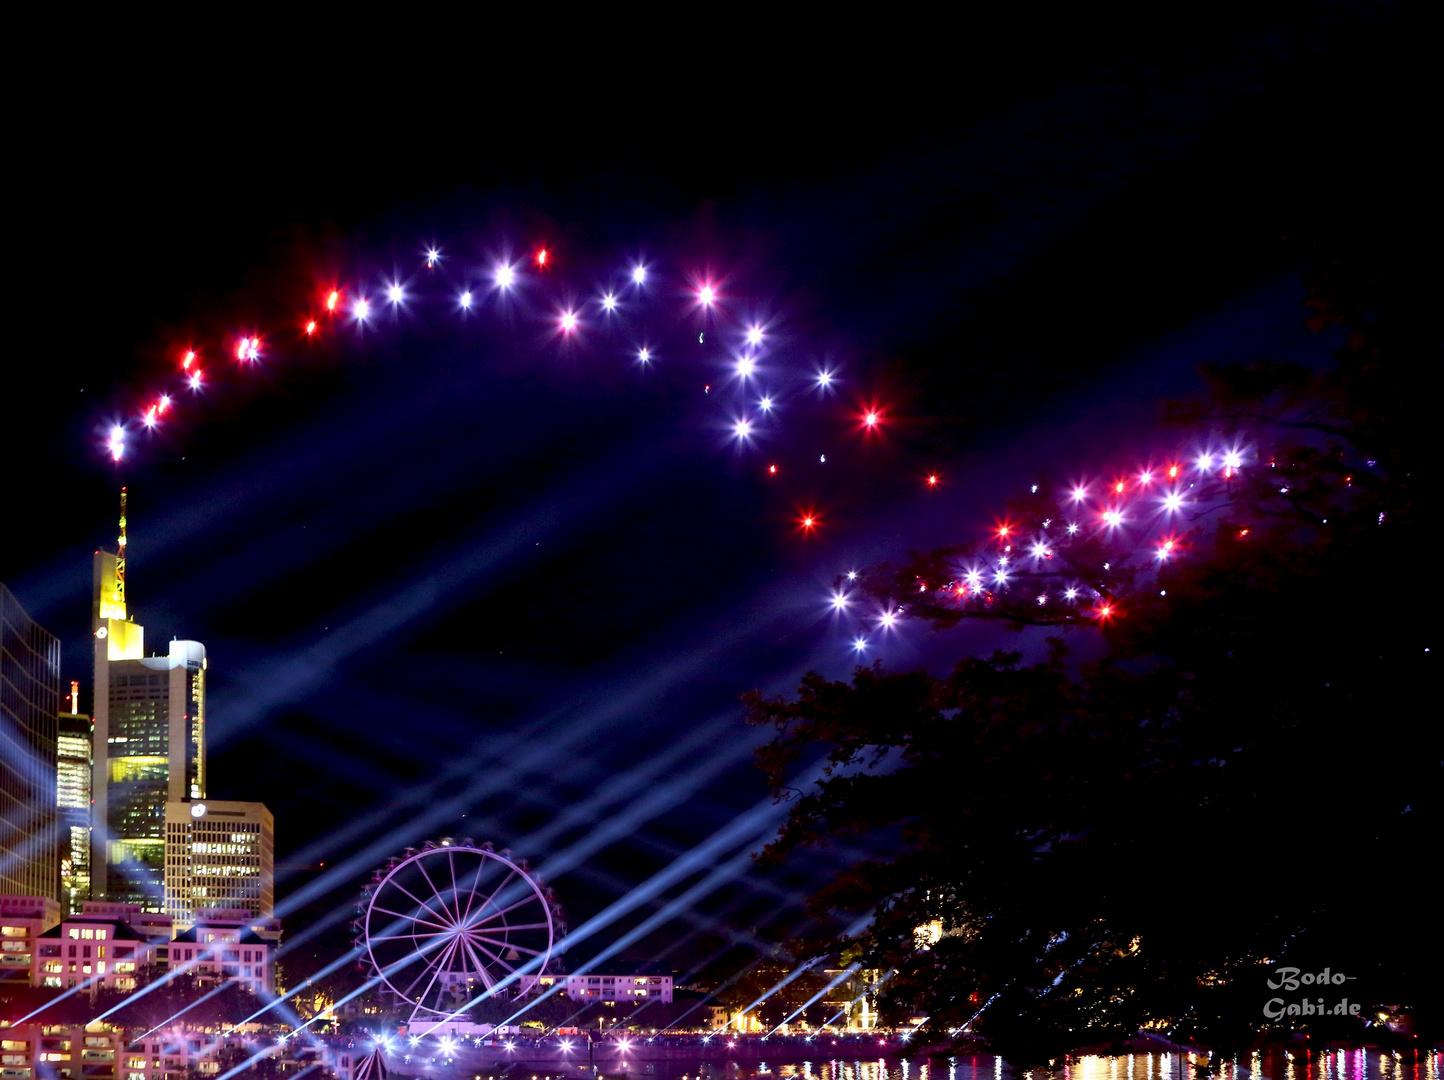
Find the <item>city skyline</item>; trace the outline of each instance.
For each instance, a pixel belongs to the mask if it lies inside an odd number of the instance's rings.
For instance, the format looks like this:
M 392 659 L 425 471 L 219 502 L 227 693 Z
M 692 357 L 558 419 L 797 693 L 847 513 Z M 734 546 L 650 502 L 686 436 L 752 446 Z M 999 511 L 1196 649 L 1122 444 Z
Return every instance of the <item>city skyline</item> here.
M 182 912 L 205 888 L 286 926 L 279 962 L 343 995 L 364 981 L 351 967 L 357 897 L 410 849 L 489 843 L 533 867 L 565 916 L 560 959 L 569 970 L 654 959 L 684 980 L 856 928 L 863 915 L 818 914 L 815 891 L 898 843 L 884 828 L 801 852 L 785 866 L 757 858 L 823 772 L 807 759 L 777 787 L 756 765 L 776 731 L 746 723 L 750 701 L 791 699 L 809 672 L 842 684 L 860 664 L 943 679 L 962 658 L 1016 650 L 1025 666 L 1050 658 L 1050 634 L 1066 638 L 1070 674 L 1107 655 L 1166 570 L 1200 564 L 1239 487 L 1275 476 L 1262 440 L 1236 442 L 1232 420 L 1198 419 L 1216 366 L 1267 360 L 1313 375 L 1333 369 L 1355 330 L 1318 314 L 1318 276 L 1341 249 L 1402 267 L 1417 257 L 1413 96 L 1392 88 L 1403 20 L 1382 9 L 1259 13 L 1195 36 L 1079 16 L 1076 37 L 1039 46 L 1032 25 L 1014 27 L 983 64 L 912 40 L 871 64 L 810 48 L 771 79 L 698 90 L 690 61 L 628 108 L 563 123 L 527 95 L 474 129 L 401 97 L 365 112 L 365 137 L 339 147 L 329 103 L 295 126 L 246 97 L 224 119 L 269 133 L 253 152 L 111 132 L 54 152 L 68 166 L 42 199 L 61 233 L 37 244 L 50 282 L 71 281 L 77 251 L 121 265 L 98 285 L 46 291 L 6 400 L 33 446 L 14 458 L 14 501 L 25 522 L 0 547 L 0 579 L 59 643 L 58 679 L 82 682 L 69 714 L 91 717 L 95 822 L 89 871 L 94 892 Z M 1070 526 L 1111 547 L 1087 581 L 1063 575 Z M 612 76 L 541 69 L 588 102 Z M 149 164 L 101 185 L 78 181 L 108 155 Z M 916 553 L 967 547 L 954 563 L 917 564 Z M 1002 610 L 1044 614 L 1002 626 Z

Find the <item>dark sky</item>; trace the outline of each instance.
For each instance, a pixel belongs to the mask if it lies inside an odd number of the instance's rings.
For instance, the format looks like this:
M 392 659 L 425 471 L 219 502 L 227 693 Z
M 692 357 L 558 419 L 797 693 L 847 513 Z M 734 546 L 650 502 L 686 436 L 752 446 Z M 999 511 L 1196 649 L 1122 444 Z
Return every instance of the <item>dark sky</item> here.
M 54 99 L 24 119 L 12 256 L 18 321 L 3 384 L 8 493 L 0 578 L 65 644 L 65 676 L 87 682 L 90 551 L 111 540 L 116 488 L 131 486 L 131 608 L 156 648 L 173 635 L 203 640 L 211 658 L 212 797 L 263 798 L 277 814 L 281 894 L 292 925 L 348 905 L 365 873 L 410 842 L 453 833 L 508 844 L 546 869 L 576 927 L 628 894 L 640 902 L 576 947 L 583 956 L 766 835 L 777 814 L 747 760 L 759 734 L 741 726 L 739 694 L 755 686 L 782 693 L 810 666 L 841 677 L 853 662 L 822 601 L 839 570 L 973 535 L 1030 478 L 1105 469 L 1172 444 L 1154 426 L 1160 400 L 1193 390 L 1195 364 L 1272 356 L 1324 363 L 1328 344 L 1302 332 L 1298 270 L 1311 241 L 1363 231 L 1411 246 L 1417 128 L 1407 20 L 1391 5 L 1298 5 L 1183 29 L 1083 16 L 1045 26 L 979 20 L 805 34 L 708 30 L 644 52 L 516 50 L 463 69 L 402 49 L 277 68 L 236 53 L 180 73 L 151 54 L 79 64 L 85 109 Z M 718 888 L 627 950 L 638 957 L 672 943 L 680 965 L 719 924 L 783 925 L 806 879 L 763 880 L 741 859 Z M 116 469 L 101 454 L 98 433 L 168 378 L 184 341 L 205 345 L 215 380 L 206 398 Z M 285 337 L 323 280 L 378 283 L 396 273 L 410 280 L 415 303 L 401 316 L 305 349 Z M 558 302 L 585 298 L 641 251 L 657 269 L 649 306 L 629 309 L 629 332 L 561 347 L 543 322 Z M 739 402 L 721 347 L 752 316 L 773 320 L 765 366 L 780 412 L 754 450 L 739 452 L 726 433 Z M 506 243 L 522 256 L 544 242 L 556 265 L 501 308 L 462 322 L 443 303 Z M 943 641 L 910 630 L 872 652 L 889 664 L 938 663 L 965 647 L 992 647 L 991 631 Z M 726 296 L 705 345 L 679 291 L 687 275 L 712 272 Z M 217 342 L 251 326 L 267 331 L 267 357 L 252 373 L 219 362 Z M 889 420 L 880 439 L 859 438 L 852 418 L 863 401 L 881 403 Z M 819 363 L 838 366 L 843 382 L 831 399 L 809 392 L 805 377 Z M 659 361 L 640 372 L 623 347 L 645 332 Z M 800 536 L 793 520 L 803 506 L 822 513 L 818 535 Z M 434 240 L 447 258 L 428 274 L 419 253 Z

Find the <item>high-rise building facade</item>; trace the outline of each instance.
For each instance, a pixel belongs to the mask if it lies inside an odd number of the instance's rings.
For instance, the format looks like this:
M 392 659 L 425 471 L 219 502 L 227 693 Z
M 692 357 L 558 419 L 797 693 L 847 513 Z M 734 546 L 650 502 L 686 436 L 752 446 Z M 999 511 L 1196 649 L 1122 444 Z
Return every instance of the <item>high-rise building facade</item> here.
M 270 918 L 274 904 L 274 818 L 262 803 L 209 800 L 166 803 L 165 888 L 165 913 L 171 916 L 177 926 L 191 926 L 200 910 L 221 908 L 248 911 L 253 918 Z
M 125 492 L 117 554 L 98 550 L 94 558 L 94 703 L 91 894 L 158 912 L 164 905 L 166 802 L 204 798 L 206 789 L 205 717 L 206 652 L 200 642 L 172 640 L 166 656 L 144 656 L 144 628 L 128 616 L 125 586 L 126 547 Z
M 60 648 L 58 639 L 30 618 L 6 586 L 0 583 L 0 894 L 54 897 L 60 887 L 55 832 L 56 732 L 60 703 Z
M 57 736 L 57 792 L 60 890 L 58 896 L 63 912 L 68 915 L 80 912 L 82 903 L 90 899 L 91 881 L 90 863 L 94 725 L 91 716 L 74 711 L 78 706 L 76 684 L 72 683 L 70 702 L 71 711 L 59 713 Z

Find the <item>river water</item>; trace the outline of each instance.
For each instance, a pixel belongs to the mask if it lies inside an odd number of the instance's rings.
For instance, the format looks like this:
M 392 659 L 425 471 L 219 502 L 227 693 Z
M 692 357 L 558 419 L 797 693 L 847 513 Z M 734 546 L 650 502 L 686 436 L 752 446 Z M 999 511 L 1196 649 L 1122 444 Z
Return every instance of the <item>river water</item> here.
M 674 1058 L 650 1061 L 610 1061 L 604 1064 L 513 1061 L 501 1066 L 493 1058 L 484 1062 L 463 1051 L 451 1062 L 418 1056 L 388 1055 L 388 1064 L 396 1073 L 445 1080 L 629 1080 L 1011 1080 L 1003 1061 L 990 1055 L 971 1055 L 949 1058 L 856 1057 L 784 1061 Z M 1358 1049 L 1309 1054 L 1279 1050 L 1245 1056 L 1221 1064 L 1216 1076 L 1221 1080 L 1444 1080 L 1444 1053 L 1402 1052 Z M 1064 1063 L 1057 1076 L 1061 1080 L 1194 1080 L 1193 1063 L 1207 1060 L 1200 1055 L 1169 1053 L 1138 1053 L 1114 1056 L 1083 1056 Z

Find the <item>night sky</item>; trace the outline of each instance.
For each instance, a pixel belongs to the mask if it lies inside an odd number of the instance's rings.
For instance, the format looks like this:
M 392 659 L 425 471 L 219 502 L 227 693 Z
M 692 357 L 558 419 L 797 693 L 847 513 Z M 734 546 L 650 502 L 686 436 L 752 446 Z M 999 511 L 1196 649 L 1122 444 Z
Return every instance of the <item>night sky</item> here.
M 113 539 L 117 487 L 130 485 L 130 608 L 156 649 L 173 635 L 204 641 L 210 656 L 211 797 L 264 800 L 277 815 L 278 891 L 290 929 L 351 905 L 363 876 L 408 844 L 445 835 L 492 839 L 542 866 L 576 928 L 657 872 L 676 874 L 576 948 L 585 957 L 730 858 L 724 883 L 623 950 L 633 958 L 666 953 L 682 970 L 726 924 L 782 932 L 808 878 L 762 879 L 746 860 L 779 818 L 749 757 L 762 734 L 742 726 L 739 696 L 753 687 L 784 694 L 809 667 L 841 677 L 855 661 L 825 599 L 839 572 L 979 535 L 1008 495 L 1038 478 L 1096 473 L 1174 446 L 1156 423 L 1162 400 L 1197 389 L 1196 364 L 1269 358 L 1324 364 L 1333 341 L 1303 332 L 1299 267 L 1317 238 L 1366 233 L 1409 251 L 1424 220 L 1414 193 L 1418 103 L 1404 46 L 1412 30 L 1392 5 L 1271 8 L 1189 31 L 1080 16 L 1044 27 L 973 21 L 803 38 L 705 31 L 642 59 L 515 49 L 483 73 L 374 50 L 283 76 L 235 57 L 212 56 L 193 82 L 155 57 L 90 57 L 74 75 L 91 93 L 83 112 L 52 96 L 23 123 L 11 277 L 18 329 L 3 370 L 7 497 L 0 578 L 64 644 L 64 675 L 89 688 L 90 552 Z M 200 344 L 214 382 L 117 468 L 104 456 L 104 432 L 116 416 L 134 417 L 149 386 L 174 386 L 178 348 Z M 307 345 L 295 331 L 325 282 L 364 283 L 374 295 L 394 276 L 408 281 L 409 306 Z M 917 628 L 874 640 L 885 665 L 943 664 L 964 649 L 1037 640 L 973 626 L 943 638 Z M 468 282 L 482 292 L 498 251 L 526 261 L 543 245 L 553 265 L 464 319 L 451 301 Z M 624 304 L 612 334 L 594 305 L 598 288 L 643 254 L 653 269 L 645 304 Z M 745 395 L 725 365 L 751 319 L 769 323 L 761 374 Z M 761 385 L 779 404 L 750 447 L 740 449 L 728 429 Z M 267 336 L 263 361 L 244 372 L 219 346 L 254 328 Z M 716 279 L 723 297 L 710 327 L 689 305 L 688 279 Z M 591 303 L 576 339 L 559 339 L 550 320 L 568 302 Z M 883 409 L 882 433 L 865 437 L 855 419 L 871 403 Z M 343 919 L 314 941 L 321 956 L 346 939 Z M 839 372 L 830 397 L 808 385 L 819 365 Z M 656 347 L 645 370 L 630 353 L 640 334 Z

